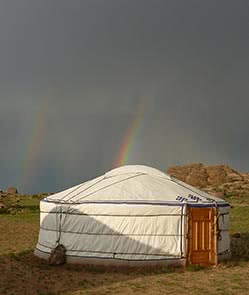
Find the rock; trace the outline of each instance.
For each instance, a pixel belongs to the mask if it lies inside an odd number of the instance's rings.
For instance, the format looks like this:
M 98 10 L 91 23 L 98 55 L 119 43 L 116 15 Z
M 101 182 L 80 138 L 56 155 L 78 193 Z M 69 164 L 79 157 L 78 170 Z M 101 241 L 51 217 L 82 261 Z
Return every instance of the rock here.
M 241 234 L 237 232 L 238 233 L 234 233 L 232 236 L 232 238 L 241 238 Z
M 182 166 L 177 166 L 169 167 L 167 171 L 168 174 L 181 180 L 187 183 L 203 190 L 217 197 L 232 196 L 239 196 L 243 193 L 244 196 L 249 195 L 249 174 L 243 173 L 238 172 L 226 165 L 205 165 L 201 163 L 195 163 Z
M 54 249 L 53 249 L 50 255 L 49 260 L 48 260 L 50 265 L 60 265 L 64 264 L 66 260 L 65 256 L 66 250 L 64 246 L 60 244 Z
M 4 203 L 0 202 L 0 209 L 2 209 L 6 208 L 6 205 Z
M 14 187 L 8 187 L 6 191 L 7 193 L 13 195 L 14 194 L 18 194 L 18 190 Z
M 224 169 L 223 170 L 223 165 L 217 165 L 213 166 L 207 166 L 206 169 L 208 176 L 207 180 L 209 184 L 216 185 L 218 185 L 222 183 L 226 182 L 226 173 Z
M 167 173 L 185 182 L 194 186 L 200 187 L 208 185 L 207 184 L 207 180 L 208 176 L 205 169 L 203 164 L 199 163 L 195 164 L 193 164 L 182 166 L 176 166 L 168 168 Z
M 224 197 L 224 193 L 221 191 L 217 191 L 219 192 L 211 192 L 209 193 L 215 197 L 219 198 L 223 198 Z

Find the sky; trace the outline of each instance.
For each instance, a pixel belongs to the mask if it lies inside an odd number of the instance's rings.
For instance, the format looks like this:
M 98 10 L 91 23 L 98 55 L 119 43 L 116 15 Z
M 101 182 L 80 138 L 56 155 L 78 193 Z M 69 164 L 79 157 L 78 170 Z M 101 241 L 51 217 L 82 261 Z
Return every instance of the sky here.
M 138 126 L 130 140 L 130 150 L 126 164 L 143 164 L 165 171 L 170 166 L 201 162 L 208 165 L 226 164 L 237 170 L 249 173 L 249 115 L 249 0 L 227 0 L 86 0 L 0 0 L 0 11 L 0 190 L 14 185 L 22 193 L 55 192 L 80 183 L 104 173 L 112 168 L 128 129 L 135 117 L 140 105 L 143 109 Z

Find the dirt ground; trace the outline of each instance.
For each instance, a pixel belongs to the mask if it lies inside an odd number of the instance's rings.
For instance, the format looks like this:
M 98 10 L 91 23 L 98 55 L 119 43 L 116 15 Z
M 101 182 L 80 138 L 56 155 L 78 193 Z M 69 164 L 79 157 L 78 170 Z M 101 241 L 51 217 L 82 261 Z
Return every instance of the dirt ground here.
M 77 265 L 65 265 L 61 267 L 53 267 L 33 256 L 32 252 L 17 256 L 13 255 L 3 256 L 0 259 L 0 267 L 1 271 L 0 280 L 0 294 L 37 294 L 41 295 L 50 294 L 66 294 L 70 295 L 87 294 L 185 294 L 244 294 L 249 294 L 249 262 L 245 263 L 220 265 L 216 268 L 204 269 L 195 271 L 180 269 L 166 269 L 158 271 L 126 270 L 111 269 Z
M 202 269 L 195 268 L 179 269 L 169 269 L 169 268 L 149 270 L 137 269 L 133 270 L 127 269 L 112 269 L 91 266 L 73 265 L 65 265 L 58 267 L 50 266 L 45 262 L 35 257 L 32 252 L 37 241 L 39 225 L 39 214 L 34 213 L 32 214 L 6 215 L 0 215 L 0 294 L 14 295 L 19 294 L 41 295 L 64 294 L 68 295 L 91 294 L 192 294 L 222 294 L 226 295 L 239 294 L 249 294 L 249 262 L 230 262 L 225 264 L 221 264 L 217 267 Z

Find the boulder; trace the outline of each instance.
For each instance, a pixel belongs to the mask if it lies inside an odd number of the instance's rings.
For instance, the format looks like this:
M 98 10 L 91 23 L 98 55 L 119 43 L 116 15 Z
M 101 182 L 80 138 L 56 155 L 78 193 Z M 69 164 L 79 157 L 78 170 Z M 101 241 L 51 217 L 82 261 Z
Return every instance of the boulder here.
M 8 194 L 5 192 L 1 192 L 0 194 L 0 198 L 3 198 L 7 196 Z
M 241 190 L 241 187 L 244 186 L 249 187 L 249 174 L 244 173 L 240 173 L 234 170 L 226 165 L 205 165 L 201 163 L 195 163 L 182 166 L 177 166 L 169 167 L 167 171 L 168 174 L 196 187 L 209 189 L 209 191 L 217 191 L 220 196 L 224 193 L 224 189 L 229 192 L 235 192 Z
M 18 194 L 18 192 L 17 188 L 13 187 L 8 187 L 6 191 L 7 193 L 13 195 L 14 194 Z
M 232 236 L 232 238 L 237 238 L 235 239 L 241 238 L 241 235 L 238 231 L 236 234 L 235 232 Z
M 221 191 L 217 191 L 219 192 L 211 192 L 209 193 L 215 197 L 219 198 L 223 198 L 224 197 L 224 193 Z
M 183 166 L 175 166 L 168 168 L 167 173 L 172 176 L 176 177 L 176 178 L 196 187 L 202 187 L 207 185 L 208 181 L 207 182 L 208 176 L 208 175 L 204 166 L 202 163 L 193 163 L 195 164 L 191 164 Z
M 6 205 L 4 203 L 0 202 L 0 209 L 2 209 L 6 208 Z

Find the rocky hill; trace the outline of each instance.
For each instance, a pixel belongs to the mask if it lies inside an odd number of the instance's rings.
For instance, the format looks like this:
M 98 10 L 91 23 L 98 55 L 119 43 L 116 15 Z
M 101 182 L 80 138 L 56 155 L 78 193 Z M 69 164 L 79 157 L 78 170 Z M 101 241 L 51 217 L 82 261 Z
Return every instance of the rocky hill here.
M 10 213 L 11 214 L 30 212 L 39 212 L 39 201 L 46 196 L 52 194 L 50 193 L 41 193 L 32 195 L 20 194 L 19 194 L 17 189 L 14 187 L 10 187 L 5 190 L 0 190 L 0 214 Z
M 185 182 L 201 189 L 215 196 L 220 197 L 231 197 L 236 198 L 245 199 L 249 200 L 249 174 L 245 173 L 238 172 L 226 165 L 205 165 L 201 163 L 195 163 L 191 164 L 182 166 L 173 166 L 168 168 L 167 171 L 168 174 L 177 178 Z

